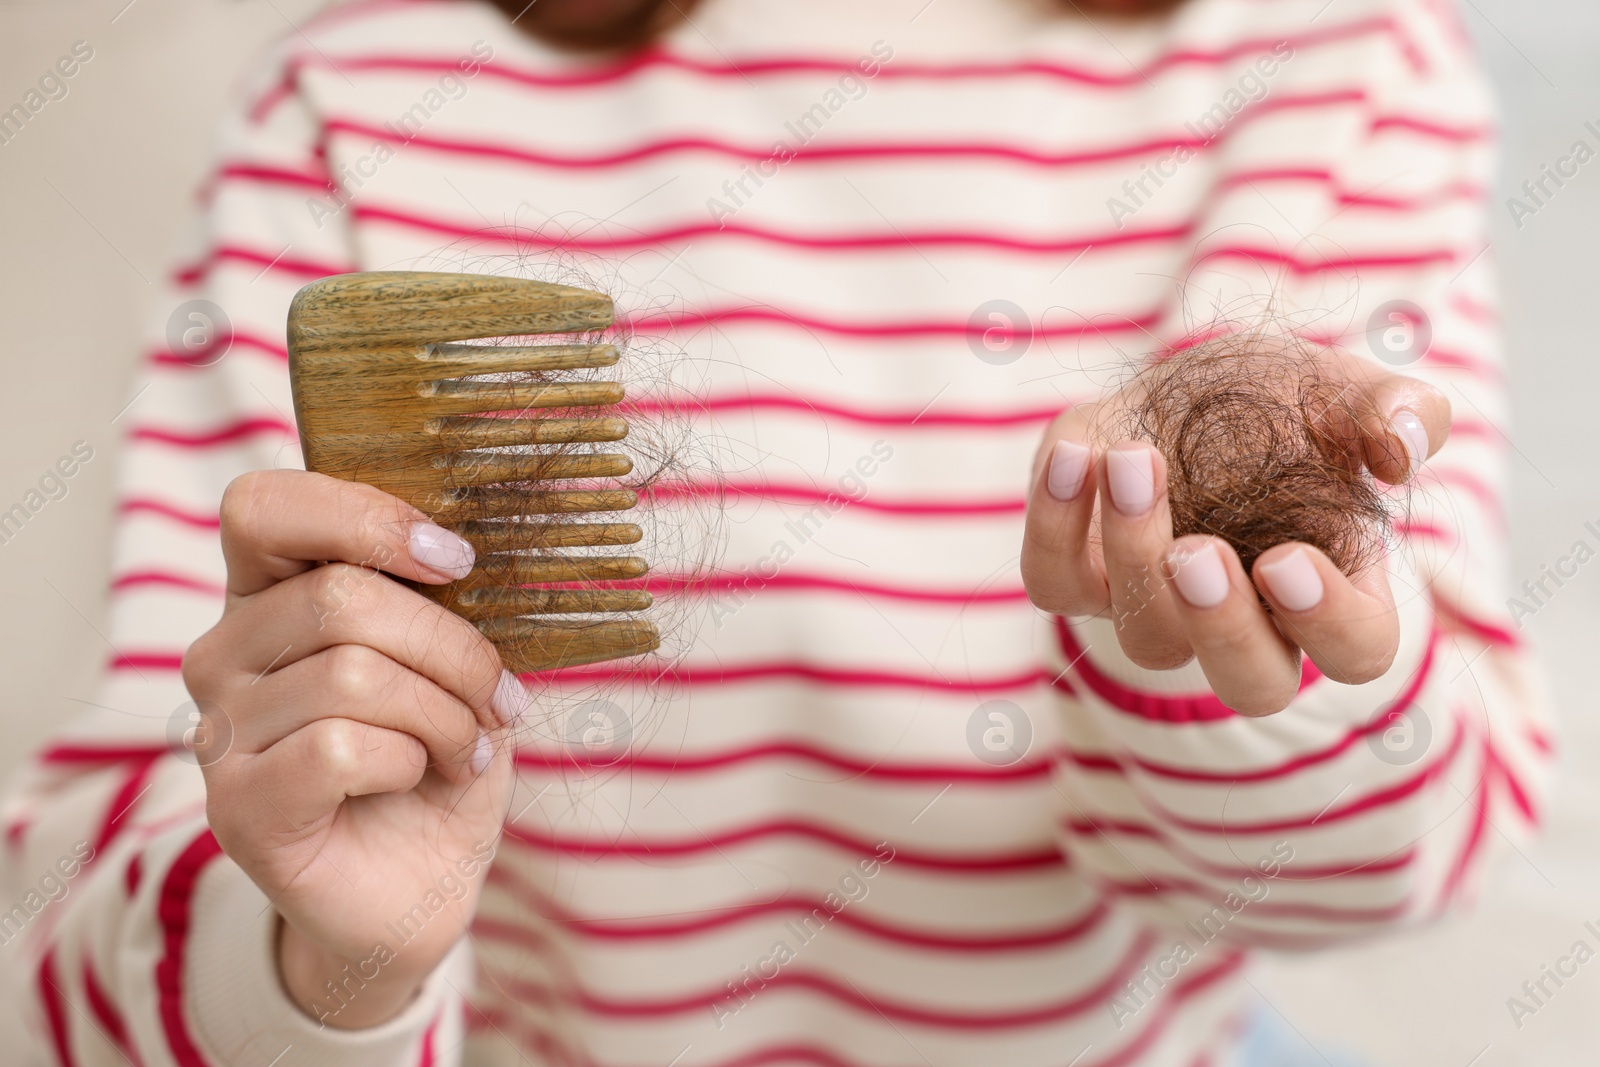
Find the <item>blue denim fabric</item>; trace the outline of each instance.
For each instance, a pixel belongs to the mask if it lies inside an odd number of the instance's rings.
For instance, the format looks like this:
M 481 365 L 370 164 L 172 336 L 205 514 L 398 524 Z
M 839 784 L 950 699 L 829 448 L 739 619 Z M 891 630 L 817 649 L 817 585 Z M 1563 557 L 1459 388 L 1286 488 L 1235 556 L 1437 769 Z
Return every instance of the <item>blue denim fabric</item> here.
M 1370 1061 L 1325 1043 L 1314 1046 L 1308 1037 L 1297 1032 L 1270 1006 L 1259 1004 L 1250 1020 L 1243 1038 L 1238 1061 L 1241 1067 L 1377 1067 Z

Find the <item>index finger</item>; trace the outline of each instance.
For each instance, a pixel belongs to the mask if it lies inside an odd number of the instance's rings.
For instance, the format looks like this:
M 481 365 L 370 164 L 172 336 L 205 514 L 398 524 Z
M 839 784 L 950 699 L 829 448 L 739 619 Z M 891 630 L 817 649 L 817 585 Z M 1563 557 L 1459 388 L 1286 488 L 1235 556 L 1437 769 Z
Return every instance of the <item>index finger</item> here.
M 324 562 L 346 562 L 433 585 L 465 577 L 475 561 L 474 549 L 463 538 L 432 523 L 422 511 L 376 488 L 307 471 L 277 470 L 251 472 L 232 481 L 223 495 L 220 512 L 222 545 L 228 573 L 228 594 L 246 597 Z
M 1110 602 L 1104 563 L 1090 538 L 1096 498 L 1095 455 L 1083 439 L 1083 422 L 1070 412 L 1053 421 L 1042 444 L 1027 505 L 1020 570 L 1030 601 L 1042 610 L 1064 615 L 1087 615 L 1105 611 Z
M 1367 361 L 1343 352 L 1337 355 L 1337 366 L 1358 393 L 1359 401 L 1351 406 L 1360 426 L 1360 449 L 1363 461 L 1374 476 L 1393 486 L 1407 481 L 1445 442 L 1449 435 L 1452 418 L 1451 404 L 1443 392 L 1423 380 L 1391 373 Z

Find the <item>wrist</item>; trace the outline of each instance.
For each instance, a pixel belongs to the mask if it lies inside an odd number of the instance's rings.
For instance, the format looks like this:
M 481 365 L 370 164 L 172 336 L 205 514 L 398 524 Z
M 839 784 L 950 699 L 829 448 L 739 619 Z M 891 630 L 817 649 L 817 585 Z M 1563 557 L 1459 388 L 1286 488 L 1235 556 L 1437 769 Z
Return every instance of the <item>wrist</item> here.
M 331 950 L 312 940 L 280 916 L 276 955 L 279 978 L 289 999 L 305 1014 L 325 1026 L 338 1029 L 363 1029 L 378 1026 L 397 1016 L 415 999 L 427 976 L 407 966 L 385 946 L 379 944 L 371 954 L 353 959 Z

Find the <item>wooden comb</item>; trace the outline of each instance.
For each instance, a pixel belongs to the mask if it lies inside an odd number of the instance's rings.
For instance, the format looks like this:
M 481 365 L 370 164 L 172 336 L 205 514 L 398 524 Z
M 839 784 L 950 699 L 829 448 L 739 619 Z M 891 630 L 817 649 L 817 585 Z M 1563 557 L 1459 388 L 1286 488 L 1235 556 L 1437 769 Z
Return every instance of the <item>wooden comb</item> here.
M 446 273 L 372 272 L 325 277 L 298 291 L 288 316 L 289 363 L 294 406 L 307 470 L 368 484 L 399 497 L 468 540 L 478 554 L 472 572 L 455 583 L 416 588 L 475 624 L 496 646 L 506 667 L 517 672 L 541 671 L 646 653 L 659 647 L 659 632 L 649 620 L 625 615 L 649 608 L 652 596 L 644 590 L 594 588 L 591 583 L 641 577 L 649 568 L 639 556 L 606 554 L 593 549 L 638 543 L 643 531 L 633 523 L 576 521 L 573 516 L 631 510 L 638 502 L 637 491 L 605 482 L 631 473 L 629 456 L 569 447 L 575 444 L 621 441 L 630 427 L 613 409 L 625 396 L 620 383 L 562 379 L 558 372 L 613 366 L 620 354 L 610 343 L 473 345 L 481 339 L 587 333 L 613 324 L 612 299 L 590 290 L 524 279 Z

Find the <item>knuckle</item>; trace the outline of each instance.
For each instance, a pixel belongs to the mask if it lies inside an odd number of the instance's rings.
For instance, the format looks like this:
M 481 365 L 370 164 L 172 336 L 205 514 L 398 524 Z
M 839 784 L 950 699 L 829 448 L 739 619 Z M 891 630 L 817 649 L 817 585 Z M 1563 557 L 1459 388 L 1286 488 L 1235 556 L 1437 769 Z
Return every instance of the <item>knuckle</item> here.
M 318 722 L 314 758 L 319 765 L 319 772 L 338 780 L 349 776 L 359 769 L 377 743 L 372 736 L 372 728 L 350 719 L 332 718 Z
M 348 610 L 360 611 L 371 599 L 370 585 L 378 577 L 377 573 L 348 563 L 334 562 L 317 568 L 307 573 L 305 580 L 307 598 L 312 612 L 321 626 Z
M 363 645 L 342 644 L 331 647 L 322 654 L 323 660 L 324 683 L 329 693 L 342 704 L 371 698 L 386 687 L 392 679 L 394 671 L 385 656 Z
M 217 643 L 213 629 L 205 632 L 186 649 L 181 660 L 180 673 L 183 682 L 190 695 L 198 697 L 211 692 L 214 680 L 214 667 L 218 650 L 213 647 Z

